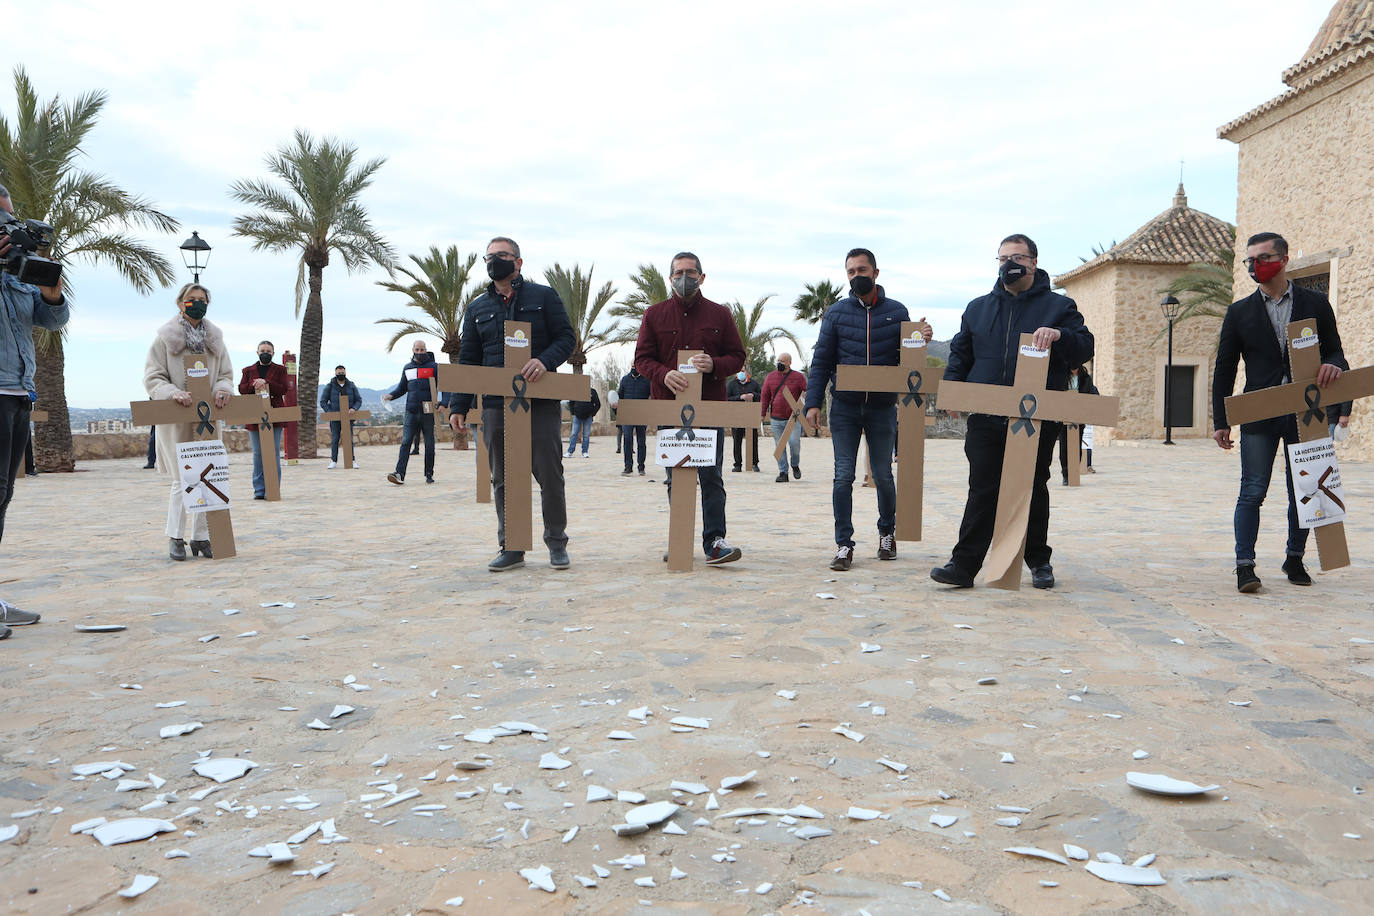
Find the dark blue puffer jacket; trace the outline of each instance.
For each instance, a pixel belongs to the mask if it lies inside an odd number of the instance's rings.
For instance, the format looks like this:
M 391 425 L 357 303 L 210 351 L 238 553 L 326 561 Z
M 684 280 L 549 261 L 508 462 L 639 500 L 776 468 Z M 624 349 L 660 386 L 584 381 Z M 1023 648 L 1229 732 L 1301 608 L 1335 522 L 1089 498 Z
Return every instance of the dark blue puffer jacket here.
M 618 388 L 618 398 L 622 400 L 629 399 L 650 399 L 651 386 L 649 379 L 632 369 L 621 378 Z
M 423 403 L 431 400 L 431 380 L 435 378 L 436 363 L 432 351 L 416 355 L 404 368 L 400 381 L 395 389 L 389 393 L 393 401 L 405 394 L 406 398 L 405 412 L 410 413 L 423 413 Z
M 829 308 L 822 319 L 818 339 L 813 351 L 807 385 L 805 408 L 821 407 L 828 387 L 834 401 L 857 404 L 867 401 L 870 405 L 882 407 L 896 404 L 898 394 L 889 392 L 868 392 L 834 391 L 833 386 L 836 365 L 898 365 L 900 361 L 901 323 L 910 320 L 908 310 L 902 303 L 886 297 L 883 287 L 877 286 L 878 295 L 871 309 L 854 295 L 841 299 Z
M 1040 327 L 1057 328 L 1062 336 L 1050 348 L 1047 389 L 1061 391 L 1067 389 L 1069 369 L 1087 362 L 1093 357 L 1095 342 L 1072 298 L 1052 292 L 1048 273 L 1037 268 L 1033 285 L 1025 292 L 1013 297 L 998 281 L 990 293 L 971 301 L 964 311 L 960 330 L 953 339 L 944 379 L 949 380 L 1010 386 L 1013 382 L 1022 333 L 1032 333 Z

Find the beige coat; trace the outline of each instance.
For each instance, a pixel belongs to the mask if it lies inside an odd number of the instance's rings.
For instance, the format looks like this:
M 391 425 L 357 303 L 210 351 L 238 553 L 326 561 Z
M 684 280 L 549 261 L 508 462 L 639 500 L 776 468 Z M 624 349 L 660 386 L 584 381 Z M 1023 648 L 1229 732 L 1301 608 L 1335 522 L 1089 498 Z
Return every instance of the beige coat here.
M 186 377 L 183 359 L 186 351 L 181 319 L 178 315 L 159 328 L 146 360 L 144 384 L 150 400 L 170 400 L 176 392 L 186 390 Z M 232 396 L 235 392 L 233 382 L 233 369 L 221 330 L 204 318 L 201 323 L 206 332 L 205 359 L 214 392 L 223 391 Z M 174 474 L 175 443 L 193 441 L 195 423 L 189 423 L 157 426 L 156 435 L 157 465 L 159 471 Z

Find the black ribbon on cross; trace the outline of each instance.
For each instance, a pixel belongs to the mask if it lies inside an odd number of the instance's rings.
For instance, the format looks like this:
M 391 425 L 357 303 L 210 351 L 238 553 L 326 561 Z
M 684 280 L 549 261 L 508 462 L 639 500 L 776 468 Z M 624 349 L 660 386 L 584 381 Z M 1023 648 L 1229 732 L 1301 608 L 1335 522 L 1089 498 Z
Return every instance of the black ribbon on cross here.
M 1325 422 L 1325 413 L 1321 407 L 1321 393 L 1319 387 L 1314 384 L 1309 384 L 1304 391 L 1303 396 L 1308 408 L 1303 415 L 1303 422 L 1304 426 L 1310 425 L 1314 418 L 1320 422 Z
M 1323 494 L 1334 503 L 1343 511 L 1345 511 L 1344 503 L 1336 495 L 1333 491 L 1327 488 L 1326 483 L 1327 478 L 1333 473 L 1334 467 L 1327 466 L 1317 481 L 1318 492 Z M 1308 503 L 1317 493 L 1301 496 L 1300 502 L 1304 504 Z
M 1012 435 L 1023 430 L 1028 438 L 1034 438 L 1035 430 L 1032 421 L 1037 411 L 1038 401 L 1034 395 L 1028 393 L 1022 396 L 1019 406 L 1020 418 L 1014 422 L 1011 428 Z
M 511 412 L 515 413 L 522 409 L 526 412 L 530 412 L 530 408 L 529 401 L 525 398 L 528 382 L 522 374 L 515 374 L 512 379 L 512 389 L 514 396 L 510 405 Z
M 260 425 L 264 430 L 269 431 L 273 429 L 268 411 L 264 411 L 261 418 Z
M 920 393 L 923 382 L 920 372 L 916 370 L 912 370 L 909 374 L 906 382 L 907 386 L 907 392 L 902 398 L 902 405 L 913 405 L 917 407 L 923 406 L 924 400 Z
M 196 407 L 197 414 L 200 421 L 197 426 L 194 434 L 198 436 L 203 433 L 213 435 L 215 428 L 210 419 L 210 406 L 208 402 L 202 400 L 197 402 Z
M 696 437 L 692 424 L 695 414 L 695 410 L 694 406 L 690 404 L 685 404 L 680 412 L 681 428 L 676 432 L 675 437 L 678 440 L 685 438 L 689 441 L 694 441 Z

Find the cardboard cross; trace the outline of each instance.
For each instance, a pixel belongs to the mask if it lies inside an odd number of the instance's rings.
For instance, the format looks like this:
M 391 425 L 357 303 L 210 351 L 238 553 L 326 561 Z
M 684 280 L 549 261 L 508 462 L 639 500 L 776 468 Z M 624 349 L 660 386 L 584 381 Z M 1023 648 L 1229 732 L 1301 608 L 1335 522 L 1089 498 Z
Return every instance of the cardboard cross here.
M 466 425 L 473 431 L 476 448 L 476 479 L 475 490 L 477 503 L 485 504 L 491 502 L 491 477 L 487 447 L 482 433 L 481 410 L 479 406 L 469 410 L 466 416 Z
M 273 407 L 270 402 L 270 393 L 263 391 L 260 395 L 261 402 L 259 417 L 253 420 L 259 427 L 259 439 L 264 479 L 265 501 L 280 501 L 280 481 L 278 473 L 275 437 L 273 433 L 273 426 L 278 423 L 300 420 L 300 406 L 289 406 Z M 269 462 L 266 451 L 270 446 L 273 450 L 272 459 Z
M 927 366 L 927 351 L 919 322 L 902 322 L 900 360 L 899 366 L 873 366 L 841 365 L 836 368 L 835 390 L 898 393 L 898 435 L 897 504 L 895 538 L 900 541 L 920 541 L 922 537 L 923 482 L 925 427 L 935 422 L 927 414 L 927 396 L 939 391 L 941 370 Z
M 796 400 L 790 389 L 784 386 L 782 391 L 792 411 L 778 438 L 774 453 L 775 460 L 781 460 L 786 448 L 788 440 L 795 426 L 799 421 L 802 425 L 805 433 L 815 434 L 815 426 L 804 414 L 804 403 Z
M 1315 329 L 1315 321 L 1309 320 L 1291 322 L 1287 329 L 1292 383 L 1226 397 L 1225 402 L 1228 423 L 1235 425 L 1273 418 L 1290 413 L 1295 413 L 1300 441 L 1305 442 L 1329 436 L 1328 423 L 1333 419 L 1328 412 L 1343 402 L 1374 395 L 1374 367 L 1366 367 L 1343 372 L 1339 379 L 1324 389 L 1317 387 L 1316 378 L 1320 365 L 1320 348 Z M 1316 526 L 1315 532 L 1321 569 L 1330 570 L 1350 565 L 1348 547 L 1343 522 Z
M 756 411 L 754 424 L 746 427 L 735 427 L 731 429 L 741 429 L 744 434 L 743 438 L 744 446 L 744 463 L 742 467 L 746 471 L 752 470 L 757 465 L 757 459 L 755 453 L 755 439 L 760 427 L 760 418 Z M 758 403 L 756 402 L 731 402 L 735 403 Z
M 1013 386 L 943 381 L 939 391 L 941 408 L 1009 418 L 992 543 L 985 562 L 988 586 L 1019 591 L 1030 508 L 1030 502 L 1042 421 L 1071 422 L 1113 427 L 1118 419 L 1119 402 L 1118 398 L 1045 389 L 1050 353 L 1031 346 L 1032 335 L 1022 333 Z
M 346 392 L 340 392 L 339 410 L 331 412 L 323 412 L 319 414 L 320 418 L 327 421 L 337 421 L 341 423 L 340 440 L 344 461 L 343 468 L 352 469 L 355 465 L 352 440 L 352 425 L 354 421 L 363 419 L 370 418 L 370 410 L 361 410 L 349 411 L 347 404 L 348 400 Z
M 436 424 L 447 424 L 449 409 L 440 403 L 436 377 L 429 378 L 431 399 L 422 403 L 422 409 L 424 413 L 434 414 L 438 420 Z
M 187 352 L 184 358 L 186 373 L 186 389 L 192 398 L 191 405 L 183 406 L 170 399 L 163 400 L 131 402 L 132 418 L 137 426 L 157 425 L 194 424 L 192 439 L 197 441 L 219 438 L 219 422 L 238 423 L 253 422 L 261 418 L 262 399 L 253 395 L 232 395 L 223 409 L 215 406 L 211 380 L 202 365 L 198 373 L 197 363 L 203 363 L 203 356 Z M 226 559 L 236 555 L 232 523 L 228 508 L 206 512 L 213 560 Z M 175 453 L 167 458 L 175 469 L 177 460 Z
M 1082 425 L 1075 423 L 1066 424 L 1066 470 L 1069 487 L 1078 487 L 1081 483 L 1081 459 Z
M 443 391 L 505 397 L 504 449 L 505 463 L 505 550 L 526 551 L 533 549 L 531 461 L 531 400 L 589 400 L 591 379 L 586 375 L 549 372 L 533 383 L 520 372 L 532 357 L 531 344 L 532 325 L 528 322 L 505 321 L 504 367 L 455 364 L 438 365 L 438 386 Z
M 659 427 L 748 428 L 759 420 L 758 402 L 705 401 L 701 398 L 702 380 L 699 371 L 685 372 L 689 388 L 675 396 L 675 400 L 621 400 L 618 417 L 627 424 Z M 672 480 L 668 561 L 668 570 L 675 572 L 690 572 L 693 567 L 693 537 L 695 529 L 698 473 L 696 467 L 675 467 L 670 470 Z M 698 350 L 678 350 L 677 357 L 679 369 L 690 364 L 692 358 L 702 352 Z

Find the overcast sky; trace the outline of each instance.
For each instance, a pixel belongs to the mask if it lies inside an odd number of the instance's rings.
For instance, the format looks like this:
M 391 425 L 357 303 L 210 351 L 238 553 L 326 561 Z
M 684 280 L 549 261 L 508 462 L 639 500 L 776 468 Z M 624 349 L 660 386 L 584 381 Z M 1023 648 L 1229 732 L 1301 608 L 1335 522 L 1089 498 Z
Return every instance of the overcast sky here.
M 792 327 L 810 351 L 815 329 L 792 321 L 791 303 L 809 281 L 843 281 L 842 256 L 853 245 L 874 249 L 887 291 L 949 338 L 967 301 L 992 287 L 997 241 L 1010 232 L 1026 232 L 1040 244 L 1040 266 L 1055 274 L 1077 266 L 1095 245 L 1119 240 L 1170 205 L 1181 165 L 1191 206 L 1234 222 L 1236 146 L 1216 138 L 1216 128 L 1284 90 L 1279 73 L 1300 58 L 1331 6 L 1322 0 L 1273 5 L 1165 0 L 1146 5 L 1050 0 L 1040 3 L 629 3 L 82 3 L 6 4 L 6 57 L 25 67 L 43 99 L 102 89 L 110 98 L 82 163 L 182 221 L 182 231 L 155 240 L 180 267 L 179 244 L 194 228 L 215 248 L 203 280 L 214 296 L 209 318 L 224 327 L 237 367 L 251 362 L 258 339 L 298 352 L 292 256 L 254 253 L 227 228 L 240 209 L 227 192 L 234 179 L 268 177 L 262 160 L 298 127 L 354 142 L 362 157 L 388 158 L 362 202 L 402 257 L 436 245 L 479 253 L 495 233 L 518 239 L 532 280 L 554 263 L 582 265 L 627 293 L 632 270 L 688 247 L 703 258 L 708 298 L 749 302 L 773 292 L 766 321 Z M 140 297 L 108 271 L 76 264 L 69 269 L 79 286 L 67 355 L 67 392 L 72 406 L 119 406 L 144 396 L 141 369 L 156 327 L 172 315 L 175 288 Z M 399 296 L 376 287 L 380 272 L 349 276 L 338 259 L 324 272 L 324 367 L 343 362 L 362 386 L 394 385 L 410 344 L 388 353 L 378 318 L 405 314 Z M 12 120 L 15 101 L 9 81 L 0 86 L 0 112 Z

